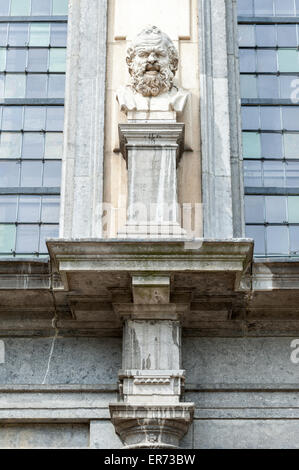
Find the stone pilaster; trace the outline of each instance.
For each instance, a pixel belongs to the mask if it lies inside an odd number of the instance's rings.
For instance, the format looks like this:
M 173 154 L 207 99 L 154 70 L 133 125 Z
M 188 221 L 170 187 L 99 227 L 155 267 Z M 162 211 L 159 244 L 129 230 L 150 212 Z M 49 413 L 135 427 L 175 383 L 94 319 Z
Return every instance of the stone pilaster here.
M 119 233 L 120 238 L 158 238 L 181 237 L 185 235 L 185 231 L 181 228 L 179 220 L 179 211 L 177 193 L 177 165 L 182 153 L 184 138 L 184 124 L 173 122 L 141 122 L 131 122 L 119 126 L 120 140 L 122 153 L 127 162 L 128 172 L 128 201 L 127 222 L 125 226 Z
M 179 441 L 187 431 L 192 418 L 194 405 L 190 403 L 180 403 L 185 377 L 185 372 L 181 367 L 181 324 L 180 320 L 187 306 L 170 303 L 170 281 L 168 276 L 139 276 L 133 279 L 133 304 L 114 304 L 114 310 L 124 319 L 123 342 L 123 369 L 119 372 L 120 388 L 122 402 L 110 405 L 111 418 L 117 432 L 127 447 L 135 448 L 144 447 L 170 448 L 179 446 Z

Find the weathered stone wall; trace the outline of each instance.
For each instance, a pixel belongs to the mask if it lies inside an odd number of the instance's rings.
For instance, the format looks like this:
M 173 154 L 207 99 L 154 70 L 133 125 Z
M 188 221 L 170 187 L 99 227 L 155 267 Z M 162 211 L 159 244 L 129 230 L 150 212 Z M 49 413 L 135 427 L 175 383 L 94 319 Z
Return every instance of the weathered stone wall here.
M 121 364 L 121 338 L 65 338 L 57 337 L 53 346 L 53 338 L 3 338 L 5 349 L 5 361 L 0 367 L 0 448 L 11 447 L 20 448 L 67 447 L 120 448 L 121 444 L 109 419 L 108 404 L 117 400 L 117 374 Z M 299 411 L 298 407 L 299 389 L 299 364 L 292 363 L 291 356 L 295 349 L 290 346 L 295 337 L 224 338 L 184 337 L 183 342 L 183 366 L 186 370 L 187 383 L 184 400 L 196 404 L 195 419 L 182 443 L 184 448 L 299 448 Z
M 182 445 L 187 448 L 236 448 L 299 448 L 299 411 L 298 407 L 299 389 L 298 385 L 299 365 L 292 362 L 290 355 L 296 351 L 290 346 L 295 337 L 265 337 L 263 338 L 185 338 L 183 352 L 188 384 L 186 388 L 185 399 L 196 403 L 195 419 Z

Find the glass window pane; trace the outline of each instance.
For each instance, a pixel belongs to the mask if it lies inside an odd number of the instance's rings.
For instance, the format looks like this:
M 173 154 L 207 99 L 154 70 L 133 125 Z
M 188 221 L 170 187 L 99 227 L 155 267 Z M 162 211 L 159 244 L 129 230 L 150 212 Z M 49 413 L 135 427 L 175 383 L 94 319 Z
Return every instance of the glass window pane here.
M 63 131 L 64 119 L 64 108 L 61 106 L 52 106 L 47 108 L 47 116 L 46 129 L 52 131 Z
M 21 130 L 23 127 L 23 108 L 19 106 L 7 106 L 3 108 L 2 125 L 2 129 L 5 130 Z
M 28 44 L 28 24 L 24 23 L 11 23 L 9 26 L 9 33 L 8 44 L 11 46 L 27 46 Z
M 21 133 L 10 133 L 2 132 L 1 134 L 0 157 L 1 158 L 20 158 L 21 153 L 22 135 Z
M 38 46 L 40 47 L 45 46 L 49 46 L 50 42 L 50 24 L 46 23 L 31 23 L 30 28 L 30 38 L 29 45 L 32 46 Z
M 23 158 L 43 158 L 44 152 L 44 134 L 38 133 L 24 133 L 23 140 L 23 145 L 22 154 Z
M 264 223 L 264 196 L 245 196 L 245 217 L 246 223 Z
M 284 187 L 285 185 L 284 170 L 284 164 L 281 162 L 270 161 L 268 162 L 264 162 L 263 166 L 264 178 L 264 186 L 267 187 Z
M 6 23 L 0 23 L 0 46 L 6 46 L 7 44 L 7 38 L 8 24 Z
M 238 15 L 243 16 L 253 16 L 253 0 L 238 0 Z
M 48 97 L 49 98 L 64 98 L 65 90 L 65 75 L 63 75 L 59 74 L 59 75 L 52 74 L 50 75 L 49 76 Z
M 48 56 L 49 54 L 48 49 L 29 49 L 28 54 L 28 71 L 37 72 L 46 72 L 48 69 Z
M 261 136 L 262 158 L 282 158 L 283 154 L 282 149 L 282 135 L 280 134 L 268 133 L 262 133 Z
M 44 164 L 44 171 L 43 186 L 52 187 L 60 187 L 61 181 L 61 162 L 59 161 L 46 161 Z
M 45 158 L 53 158 L 57 159 L 62 158 L 63 140 L 63 134 L 61 133 L 48 133 L 46 134 L 45 147 Z
M 256 54 L 255 50 L 242 49 L 241 48 L 239 52 L 240 64 L 240 72 L 255 72 L 256 70 Z
M 255 45 L 255 30 L 253 25 L 239 25 L 239 46 L 242 47 L 254 47 Z
M 282 128 L 281 121 L 281 112 L 279 107 L 262 106 L 261 108 L 260 106 L 261 120 L 261 128 L 265 130 L 279 130 Z
M 289 106 L 291 107 L 284 107 L 282 108 L 283 128 L 289 130 L 298 130 L 299 128 L 299 107 L 293 107 Z
M 289 197 L 288 198 L 288 209 L 289 219 L 289 223 L 299 223 L 299 196 L 291 196 Z
M 65 16 L 68 15 L 68 0 L 53 0 L 53 15 L 61 15 Z
M 29 98 L 46 98 L 47 96 L 47 92 L 48 78 L 47 74 L 31 74 L 27 75 L 27 84 L 26 97 Z
M 51 238 L 58 238 L 59 232 L 59 226 L 57 225 L 44 225 L 42 226 L 41 227 L 39 252 L 42 253 L 48 253 L 48 251 L 46 245 L 45 240 Z
M 259 0 L 254 2 L 255 9 L 254 7 L 255 12 L 255 16 L 263 16 L 261 17 L 268 16 L 273 16 L 274 11 L 273 10 L 273 0 Z
M 8 74 L 6 75 L 5 86 L 5 97 L 8 98 L 25 98 L 26 78 L 25 74 L 18 74 L 16 75 L 12 74 Z
M 266 228 L 267 248 L 267 254 L 272 255 L 289 255 L 289 250 L 288 227 L 280 226 L 271 226 Z
M 250 132 L 243 132 L 243 156 L 246 158 L 260 158 L 261 156 L 261 149 L 260 134 L 258 133 Z
M 297 134 L 289 134 L 285 133 L 284 136 L 285 157 L 286 158 L 299 158 L 299 135 Z
M 246 237 L 255 239 L 254 240 L 254 254 L 257 255 L 261 255 L 265 254 L 265 227 L 263 226 L 246 226 Z
M 25 71 L 26 65 L 27 55 L 27 51 L 24 49 L 8 49 L 7 52 L 6 67 L 6 71 L 11 72 L 20 72 Z
M 260 75 L 257 80 L 258 84 L 258 94 L 259 98 L 266 98 L 275 99 L 279 98 L 279 84 L 278 77 L 276 76 Z
M 297 226 L 291 226 L 290 228 L 289 226 L 290 245 L 290 254 L 293 255 L 299 255 L 299 227 Z
M 261 187 L 262 185 L 262 166 L 261 162 L 251 161 L 246 161 L 245 159 L 244 164 L 244 182 L 246 187 Z
M 266 196 L 265 198 L 266 218 L 266 222 L 271 223 L 282 223 L 287 222 L 287 213 L 286 196 Z
M 57 196 L 48 196 L 42 198 L 42 212 L 41 221 L 45 223 L 58 223 L 59 221 L 60 202 L 60 198 Z
M 27 130 L 42 130 L 45 128 L 46 114 L 46 108 L 44 107 L 30 106 L 32 107 L 26 107 L 25 110 L 25 114 L 24 129 Z
M 282 72 L 298 72 L 299 70 L 299 57 L 297 49 L 281 49 L 279 50 L 278 51 L 278 57 L 279 71 Z
M 0 222 L 14 222 L 16 221 L 17 201 L 17 196 L 0 196 Z
M 26 16 L 30 15 L 30 0 L 11 0 L 11 10 L 10 12 L 11 16 Z
M 251 75 L 241 75 L 240 79 L 241 89 L 241 97 L 244 98 L 257 98 L 257 80 L 255 76 Z
M 4 97 L 4 84 L 5 76 L 6 75 L 0 74 L 0 99 L 3 99 Z
M 54 47 L 66 47 L 67 43 L 67 26 L 66 24 L 56 23 L 52 23 L 51 26 L 51 46 Z
M 276 16 L 294 16 L 294 0 L 274 0 L 275 6 L 275 12 Z
M 0 252 L 3 253 L 9 253 L 13 252 L 15 248 L 16 230 L 16 226 L 14 225 L 0 225 Z
M 41 16 L 47 16 L 51 14 L 51 2 L 48 0 L 31 0 L 31 13 L 32 15 Z
M 268 73 L 273 72 L 277 72 L 277 55 L 276 51 L 270 50 L 258 50 L 257 53 L 257 70 L 259 73 L 268 72 Z
M 50 55 L 49 70 L 52 72 L 65 72 L 66 66 L 66 49 L 61 49 L 53 48 L 51 49 L 50 50 Z
M 42 185 L 42 179 L 43 163 L 39 161 L 23 161 L 22 163 L 21 174 L 21 186 L 26 187 L 41 187 Z
M 9 11 L 10 1 L 8 0 L 1 0 L 0 5 L 0 16 L 7 16 L 9 15 Z
M 277 45 L 276 32 L 276 27 L 273 25 L 257 25 L 256 28 L 256 41 L 258 46 L 261 47 L 272 47 Z
M 8 162 L 4 161 L 0 161 L 0 187 L 18 187 L 19 185 L 19 175 L 20 165 L 19 163 L 14 161 Z
M 41 197 L 32 196 L 19 196 L 18 222 L 28 222 L 26 223 L 35 222 L 39 222 L 40 220 Z
M 291 162 L 287 161 L 286 164 L 286 186 L 289 188 L 294 188 L 299 187 L 299 162 Z
M 18 253 L 34 253 L 38 251 L 39 237 L 39 225 L 23 225 L 19 224 L 17 228 L 16 251 Z
M 277 25 L 278 42 L 278 46 L 281 47 L 292 47 L 292 46 L 296 47 L 297 45 L 297 36 L 296 25 Z
M 280 97 L 283 99 L 291 99 L 296 101 L 294 102 L 298 102 L 298 94 L 299 88 L 298 90 L 299 81 L 296 77 L 287 75 L 285 76 L 281 75 L 279 80 L 280 82 Z
M 6 70 L 6 49 L 0 49 L 0 72 L 4 72 L 2 71 Z
M 243 106 L 242 109 L 242 121 L 243 129 L 253 130 L 255 129 L 259 129 L 260 127 L 260 118 L 259 107 Z

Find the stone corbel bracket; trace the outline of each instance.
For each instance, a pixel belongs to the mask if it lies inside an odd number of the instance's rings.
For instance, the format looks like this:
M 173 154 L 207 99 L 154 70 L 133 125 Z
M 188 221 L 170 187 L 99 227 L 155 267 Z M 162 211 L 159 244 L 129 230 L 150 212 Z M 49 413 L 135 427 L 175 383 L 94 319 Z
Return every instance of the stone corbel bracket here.
M 158 147 L 176 149 L 176 159 L 177 167 L 184 150 L 184 145 L 185 125 L 182 123 L 155 123 L 145 122 L 143 123 L 137 123 L 119 124 L 119 130 L 120 150 L 128 165 L 127 153 L 129 149 L 133 149 L 141 151 L 145 149 L 155 149 Z

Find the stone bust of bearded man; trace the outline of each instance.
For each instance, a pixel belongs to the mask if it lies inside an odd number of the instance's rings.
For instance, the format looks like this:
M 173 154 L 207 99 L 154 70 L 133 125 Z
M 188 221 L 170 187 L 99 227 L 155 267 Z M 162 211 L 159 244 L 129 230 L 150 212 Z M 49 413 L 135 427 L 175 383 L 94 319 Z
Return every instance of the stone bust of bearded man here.
M 149 26 L 140 32 L 128 50 L 126 59 L 131 79 L 131 83 L 125 87 L 121 87 L 117 92 L 117 99 L 123 112 L 155 112 L 182 112 L 189 94 L 185 91 L 176 87 L 173 82 L 175 74 L 178 68 L 178 53 L 171 39 L 156 26 Z

